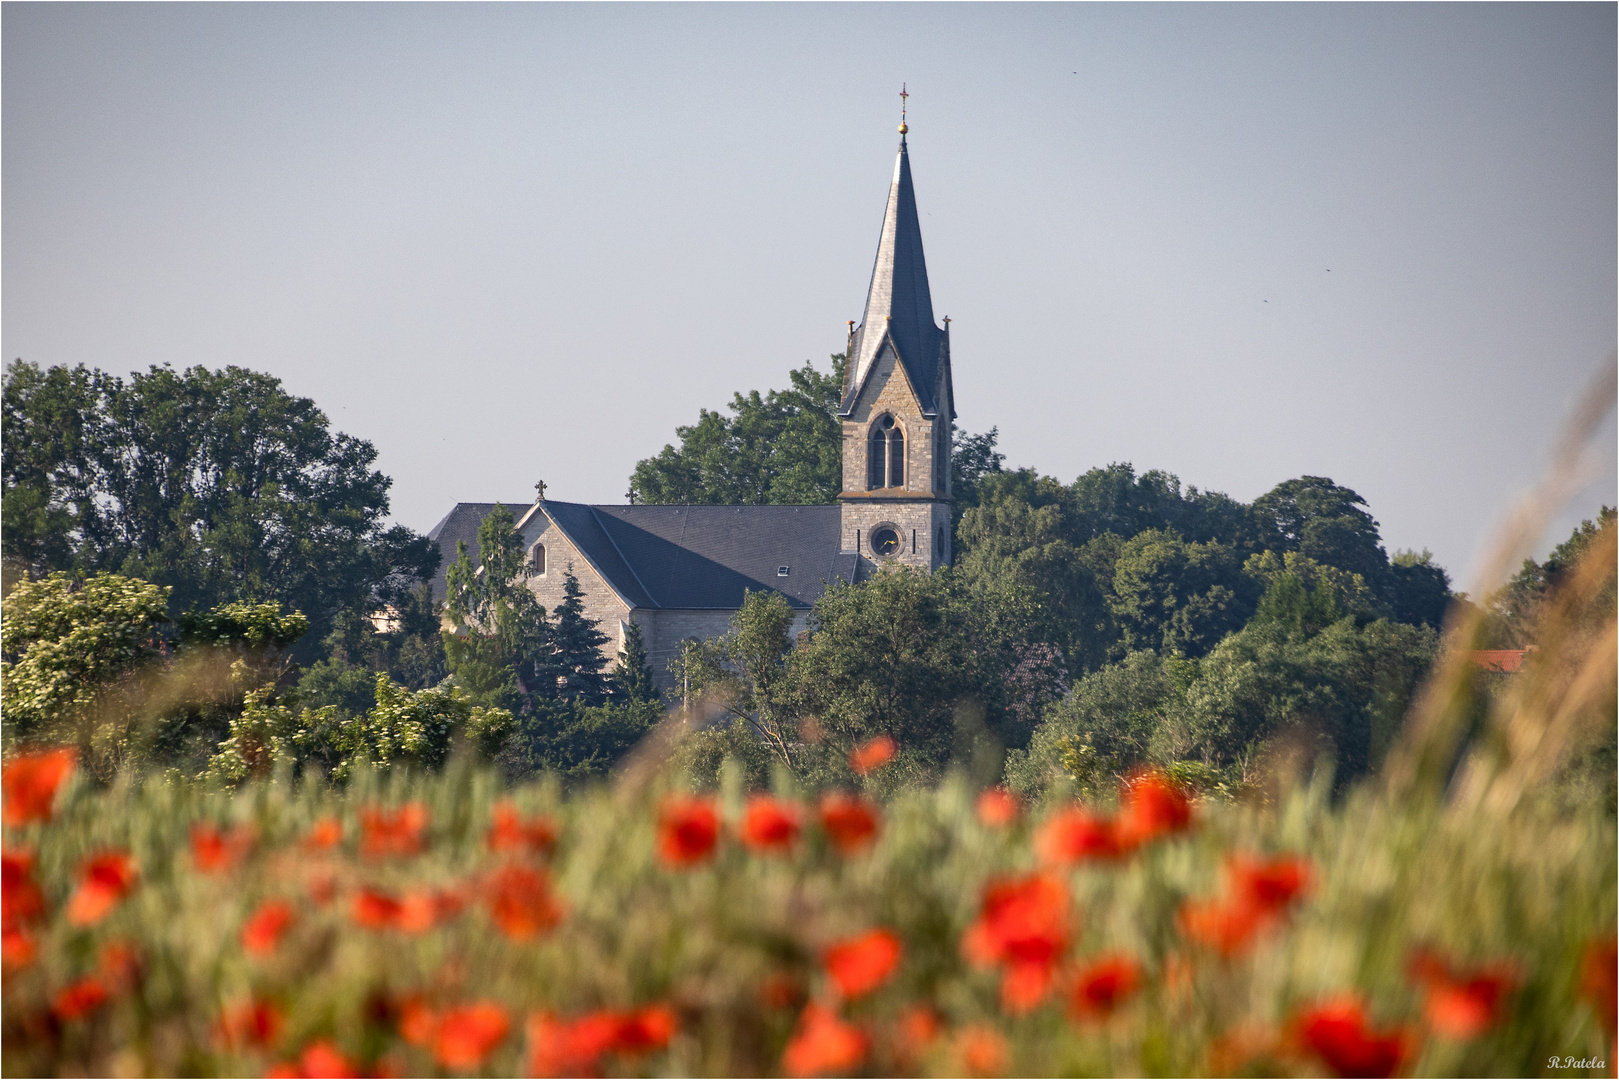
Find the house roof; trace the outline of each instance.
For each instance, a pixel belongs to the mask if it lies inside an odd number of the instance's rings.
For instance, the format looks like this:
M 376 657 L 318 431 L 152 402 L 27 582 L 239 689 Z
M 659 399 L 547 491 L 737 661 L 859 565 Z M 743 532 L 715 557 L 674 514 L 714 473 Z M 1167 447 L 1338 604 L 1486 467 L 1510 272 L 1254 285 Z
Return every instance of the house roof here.
M 901 138 L 862 323 L 851 335 L 847 383 L 840 413 L 849 416 L 869 374 L 885 350 L 892 350 L 904 367 L 926 416 L 937 415 L 936 391 L 941 356 L 948 348 L 947 332 L 935 325 L 906 143 Z
M 1519 649 L 1509 649 L 1505 650 L 1474 650 L 1469 653 L 1470 661 L 1483 670 L 1504 673 L 1515 673 L 1522 667 L 1527 650 Z
M 853 581 L 857 555 L 841 552 L 841 509 L 837 506 L 745 506 L 591 505 L 545 500 L 528 511 L 520 524 L 525 544 L 532 544 L 543 529 L 542 514 L 564 534 L 627 604 L 633 608 L 740 609 L 746 592 L 770 590 L 782 594 L 794 608 L 809 608 L 834 581 Z M 470 532 L 469 553 L 474 550 L 477 524 L 496 504 L 459 504 L 429 536 L 448 546 L 447 562 L 454 561 L 454 540 Z M 435 597 L 444 596 L 444 569 L 434 583 Z M 777 575 L 780 567 L 788 567 L 787 576 Z

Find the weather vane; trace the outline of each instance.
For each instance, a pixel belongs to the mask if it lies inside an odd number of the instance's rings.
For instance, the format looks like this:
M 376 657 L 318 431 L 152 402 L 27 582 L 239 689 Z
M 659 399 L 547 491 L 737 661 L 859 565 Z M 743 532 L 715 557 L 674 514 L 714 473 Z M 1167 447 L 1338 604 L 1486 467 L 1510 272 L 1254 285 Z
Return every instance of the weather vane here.
M 900 95 L 902 102 L 902 120 L 898 131 L 904 136 L 908 131 L 906 119 L 908 93 L 906 87 L 906 83 L 902 82 L 902 89 Z

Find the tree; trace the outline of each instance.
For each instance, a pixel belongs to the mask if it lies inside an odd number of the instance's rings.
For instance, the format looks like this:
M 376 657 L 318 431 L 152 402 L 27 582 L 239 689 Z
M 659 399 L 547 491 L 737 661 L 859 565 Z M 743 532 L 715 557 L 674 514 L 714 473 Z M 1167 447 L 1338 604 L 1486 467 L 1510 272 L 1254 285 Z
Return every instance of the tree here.
M 618 654 L 616 663 L 609 676 L 610 695 L 615 703 L 623 704 L 633 702 L 656 702 L 658 698 L 640 625 L 632 620 L 625 631 L 624 645 Z
M 18 360 L 5 371 L 3 461 L 0 476 L 8 523 L 0 554 L 33 570 L 112 571 L 168 587 L 176 610 L 205 610 L 234 601 L 277 602 L 306 614 L 315 633 L 300 643 L 300 659 L 311 660 L 341 612 L 370 612 L 432 576 L 438 561 L 436 546 L 402 526 L 387 527 L 389 479 L 371 468 L 377 454 L 370 443 L 330 431 L 327 418 L 310 399 L 293 397 L 271 376 L 232 366 L 219 371 L 156 367 L 123 380 L 95 369 L 40 368 Z
M 1567 578 L 1583 554 L 1615 527 L 1616 508 L 1603 506 L 1595 520 L 1584 520 L 1567 539 L 1552 550 L 1543 564 L 1526 558 L 1518 572 L 1506 585 L 1484 600 L 1487 613 L 1486 642 L 1492 648 L 1522 648 L 1535 643 L 1535 627 L 1546 601 Z M 1611 603 L 1612 596 L 1610 591 L 1606 596 L 1591 599 Z
M 1438 628 L 1442 626 L 1452 598 L 1449 574 L 1433 560 L 1431 552 L 1426 549 L 1420 552 L 1398 551 L 1391 561 L 1391 570 L 1394 615 L 1401 622 Z
M 1254 502 L 1253 513 L 1273 532 L 1268 544 L 1284 551 L 1294 550 L 1321 563 L 1360 575 L 1377 595 L 1387 598 L 1392 590 L 1387 556 L 1382 546 L 1377 523 L 1364 509 L 1365 501 L 1355 492 L 1323 477 L 1306 476 L 1283 482 Z
M 954 500 L 953 508 L 955 519 L 958 523 L 966 509 L 980 504 L 982 485 L 987 477 L 1002 472 L 1005 455 L 997 451 L 998 428 L 994 427 L 987 433 L 969 434 L 962 431 L 952 422 L 951 431 L 951 493 Z
M 717 639 L 690 642 L 676 662 L 676 676 L 688 699 L 707 699 L 719 707 L 728 718 L 727 727 L 739 723 L 781 766 L 803 772 L 809 752 L 799 731 L 787 663 L 793 643 L 789 633 L 795 613 L 781 594 L 764 590 L 746 592 L 742 608 L 733 617 L 728 632 Z
M 464 542 L 458 545 L 458 561 L 447 570 L 445 614 L 451 626 L 442 634 L 448 669 L 476 703 L 518 710 L 525 695 L 533 693 L 554 696 L 562 673 L 555 662 L 551 631 L 544 609 L 526 586 L 527 573 L 525 551 L 510 510 L 498 504 L 480 523 L 478 538 L 481 563 L 474 569 Z
M 552 662 L 559 673 L 554 694 L 565 700 L 577 699 L 588 705 L 599 705 L 607 696 L 608 682 L 601 669 L 608 663 L 601 650 L 610 638 L 598 630 L 598 622 L 584 615 L 583 590 L 570 567 L 564 575 L 564 601 L 553 610 L 550 632 Z
M 1253 610 L 1256 590 L 1242 573 L 1237 551 L 1219 542 L 1189 543 L 1168 529 L 1141 532 L 1123 545 L 1114 568 L 1112 609 L 1124 632 L 1124 644 L 1131 649 L 1147 648 L 1194 657 L 1204 654 L 1224 636 L 1242 627 Z
M 822 374 L 809 364 L 789 373 L 791 388 L 762 395 L 756 392 L 734 394 L 729 417 L 703 408 L 696 425 L 677 427 L 680 448 L 667 444 L 658 455 L 638 462 L 629 482 L 634 499 L 648 503 L 735 504 L 821 504 L 834 502 L 842 487 L 842 439 L 839 412 L 845 357 L 834 353 L 830 373 Z

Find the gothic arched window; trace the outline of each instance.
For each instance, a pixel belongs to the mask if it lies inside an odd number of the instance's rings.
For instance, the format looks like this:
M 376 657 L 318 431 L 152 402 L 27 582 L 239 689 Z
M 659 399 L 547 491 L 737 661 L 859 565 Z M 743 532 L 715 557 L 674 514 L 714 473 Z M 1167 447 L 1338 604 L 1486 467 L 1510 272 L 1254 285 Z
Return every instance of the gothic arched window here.
M 868 444 L 868 488 L 903 487 L 905 482 L 905 434 L 890 414 L 885 414 L 872 424 Z
M 546 552 L 543 544 L 536 544 L 531 550 L 527 569 L 530 576 L 543 576 L 546 571 Z

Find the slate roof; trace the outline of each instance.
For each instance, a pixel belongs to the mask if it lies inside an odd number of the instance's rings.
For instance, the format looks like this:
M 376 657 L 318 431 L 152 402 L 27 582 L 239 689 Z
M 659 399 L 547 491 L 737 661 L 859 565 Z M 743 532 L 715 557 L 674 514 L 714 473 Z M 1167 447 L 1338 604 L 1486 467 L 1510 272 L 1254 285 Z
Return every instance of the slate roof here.
M 834 581 L 852 581 L 858 556 L 841 552 L 841 508 L 837 506 L 745 506 L 589 505 L 546 500 L 519 516 L 525 544 L 533 543 L 543 526 L 542 512 L 562 531 L 627 603 L 636 608 L 740 609 L 746 591 L 772 590 L 781 593 L 794 608 L 809 608 Z M 474 549 L 477 524 L 496 504 L 460 504 L 428 535 L 448 548 L 447 562 L 454 562 L 455 539 L 470 533 L 469 554 Z M 444 596 L 444 569 L 434 583 L 435 597 Z M 787 577 L 777 576 L 781 566 L 789 567 Z
M 898 356 L 927 417 L 936 416 L 938 407 L 935 396 L 941 358 L 948 353 L 948 334 L 935 324 L 906 143 L 902 135 L 885 213 L 864 315 L 850 339 L 850 374 L 840 412 L 849 416 L 868 375 L 886 348 Z
M 496 505 L 504 505 L 512 512 L 514 519 L 522 519 L 532 498 L 502 503 L 458 503 L 426 536 L 437 543 L 442 556 L 440 565 L 432 584 L 434 600 L 443 601 L 447 593 L 446 578 L 448 569 L 457 561 L 457 541 L 466 541 L 469 556 L 474 566 L 479 565 L 480 551 L 477 536 L 480 524 Z

